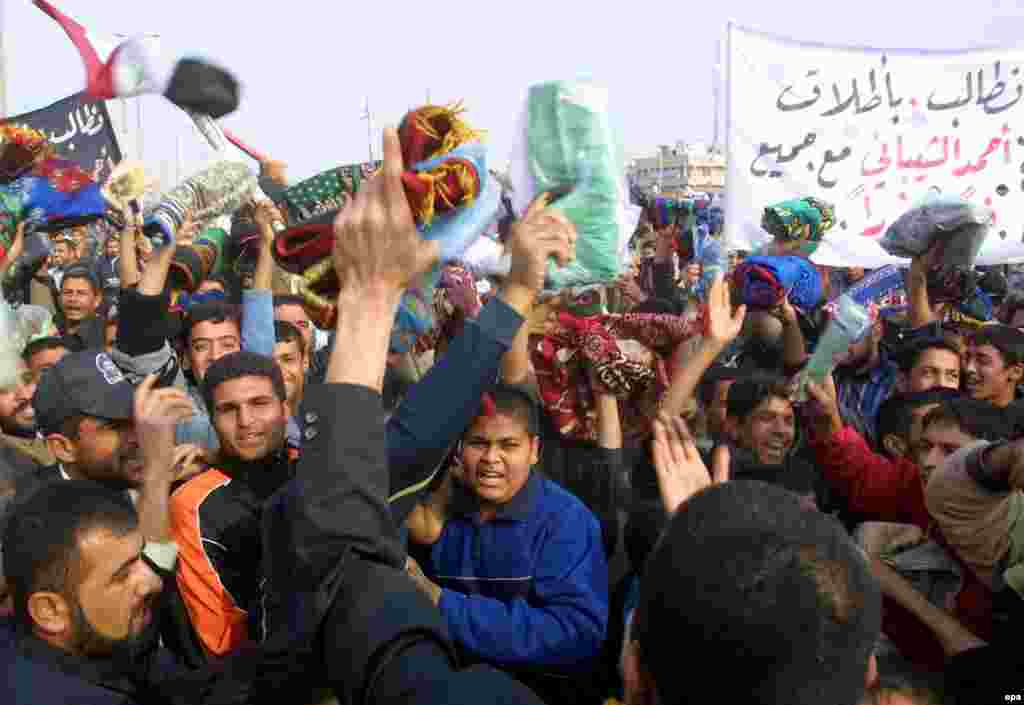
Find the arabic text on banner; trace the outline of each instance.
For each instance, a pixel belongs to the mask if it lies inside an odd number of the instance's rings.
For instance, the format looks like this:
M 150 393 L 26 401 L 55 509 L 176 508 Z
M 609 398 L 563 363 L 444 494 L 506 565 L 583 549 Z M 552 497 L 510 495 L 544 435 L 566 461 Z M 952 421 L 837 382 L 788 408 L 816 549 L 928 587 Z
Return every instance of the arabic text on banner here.
M 76 163 L 101 183 L 107 178 L 115 165 L 121 161 L 122 155 L 104 102 L 90 102 L 83 94 L 79 93 L 37 110 L 4 119 L 0 123 L 10 123 L 29 126 L 46 134 L 56 149 L 57 156 Z
M 728 121 L 729 151 L 725 235 L 731 249 L 754 249 L 770 238 L 759 226 L 764 206 L 793 197 L 815 196 L 835 204 L 837 223 L 811 259 L 825 265 L 876 267 L 903 262 L 886 254 L 877 243 L 890 223 L 931 193 L 957 195 L 994 210 L 996 219 L 981 252 L 979 264 L 1024 262 L 1024 50 L 992 49 L 951 52 L 935 52 L 838 47 L 801 43 L 729 26 Z

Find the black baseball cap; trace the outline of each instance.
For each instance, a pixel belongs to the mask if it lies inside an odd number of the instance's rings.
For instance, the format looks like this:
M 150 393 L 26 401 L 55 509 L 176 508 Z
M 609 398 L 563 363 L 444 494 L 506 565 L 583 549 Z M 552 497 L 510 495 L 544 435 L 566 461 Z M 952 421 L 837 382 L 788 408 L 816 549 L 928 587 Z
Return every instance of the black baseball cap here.
M 37 424 L 42 432 L 57 432 L 64 421 L 76 415 L 88 416 L 111 420 L 128 420 L 132 418 L 135 388 L 116 365 L 107 353 L 95 350 L 67 354 L 52 368 L 42 375 L 33 399 Z

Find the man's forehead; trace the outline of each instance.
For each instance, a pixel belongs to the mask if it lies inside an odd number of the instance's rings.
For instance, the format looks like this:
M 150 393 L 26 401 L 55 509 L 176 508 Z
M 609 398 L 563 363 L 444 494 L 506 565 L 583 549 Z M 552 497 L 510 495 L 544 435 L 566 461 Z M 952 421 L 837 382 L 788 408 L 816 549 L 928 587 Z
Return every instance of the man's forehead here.
M 961 358 L 959 354 L 946 348 L 938 347 L 924 349 L 918 358 L 916 367 L 926 363 L 933 364 L 943 361 L 949 362 L 959 368 Z
M 214 388 L 213 395 L 214 403 L 223 403 L 231 401 L 240 401 L 274 394 L 274 387 L 270 378 L 260 375 L 247 375 L 223 381 Z
M 482 415 L 477 417 L 470 428 L 469 433 L 470 437 L 476 437 L 492 439 L 515 438 L 524 438 L 529 436 L 528 429 L 528 424 L 526 420 L 510 414 L 499 412 L 489 415 Z
M 89 529 L 80 533 L 78 540 L 79 550 L 82 557 L 83 580 L 93 576 L 103 579 L 108 578 L 121 568 L 124 564 L 140 554 L 143 548 L 144 540 L 141 534 L 136 528 L 124 533 L 117 533 L 107 528 L 100 527 Z
M 763 413 L 766 412 L 786 414 L 793 414 L 792 402 L 790 400 L 775 396 L 770 396 L 762 401 L 755 407 L 754 411 Z
M 226 319 L 222 321 L 215 321 L 209 320 L 201 321 L 193 325 L 191 331 L 191 338 L 217 338 L 229 336 L 240 337 L 240 329 L 238 323 L 232 319 Z
M 1000 350 L 990 343 L 978 343 L 970 342 L 968 345 L 968 352 L 975 355 L 983 355 L 1000 358 L 1003 356 Z
M 275 307 L 275 316 L 280 319 L 291 318 L 305 320 L 309 320 L 309 316 L 305 310 L 301 305 L 293 303 L 284 303 Z
M 934 444 L 940 444 L 963 445 L 977 440 L 972 436 L 964 432 L 959 425 L 951 421 L 943 421 L 928 426 L 924 433 L 924 437 L 930 442 Z

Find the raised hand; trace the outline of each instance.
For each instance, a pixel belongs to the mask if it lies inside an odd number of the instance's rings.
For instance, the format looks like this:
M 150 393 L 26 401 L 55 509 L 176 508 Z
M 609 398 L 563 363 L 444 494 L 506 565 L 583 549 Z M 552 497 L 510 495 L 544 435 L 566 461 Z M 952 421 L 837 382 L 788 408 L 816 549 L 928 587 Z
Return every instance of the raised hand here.
M 746 311 L 746 305 L 741 305 L 733 311 L 730 287 L 720 273 L 715 279 L 710 289 L 708 297 L 707 338 L 712 342 L 722 347 L 726 346 L 736 338 L 742 329 Z
M 654 422 L 653 458 L 660 492 L 665 510 L 669 514 L 674 513 L 678 507 L 690 498 L 711 484 L 711 475 L 702 459 L 686 424 L 679 416 L 669 417 L 661 412 Z
M 522 218 L 512 225 L 507 247 L 511 260 L 511 269 L 508 278 L 509 283 L 521 286 L 535 292 L 542 290 L 549 259 L 553 258 L 561 266 L 565 266 L 574 258 L 577 235 L 575 227 L 560 210 L 549 205 L 551 194 L 544 193 L 535 198 Z
M 175 427 L 181 421 L 195 415 L 195 409 L 190 398 L 184 390 L 174 387 L 155 389 L 157 375 L 148 375 L 136 389 L 134 403 L 134 421 L 136 434 L 147 472 L 157 469 L 164 469 L 170 472 L 174 472 L 175 446 Z
M 339 214 L 334 224 L 335 238 L 334 262 L 342 296 L 357 298 L 370 290 L 397 296 L 417 277 L 430 269 L 439 258 L 440 243 L 423 239 L 417 229 L 402 184 L 403 163 L 401 149 L 397 132 L 391 128 L 384 130 L 383 149 L 383 167 Z

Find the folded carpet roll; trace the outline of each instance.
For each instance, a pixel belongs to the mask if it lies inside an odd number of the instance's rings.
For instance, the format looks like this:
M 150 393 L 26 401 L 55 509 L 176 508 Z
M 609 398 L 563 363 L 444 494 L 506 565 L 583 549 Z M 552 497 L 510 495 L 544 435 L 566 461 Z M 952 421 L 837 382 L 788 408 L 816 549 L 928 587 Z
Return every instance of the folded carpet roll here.
M 143 231 L 153 240 L 156 247 L 162 247 L 174 242 L 177 231 L 188 216 L 195 222 L 204 223 L 223 215 L 230 215 L 243 206 L 250 198 L 257 183 L 255 174 L 243 163 L 223 161 L 214 164 L 183 182 L 162 196 L 158 203 L 145 215 Z
M 405 167 L 402 183 L 417 226 L 424 238 L 441 241 L 441 263 L 457 260 L 496 218 L 500 202 L 500 188 L 487 169 L 485 147 L 477 142 L 480 135 L 463 121 L 461 104 L 446 107 L 429 105 L 410 112 L 403 118 L 398 129 Z M 319 186 L 304 183 L 285 191 L 283 200 L 291 212 L 313 217 L 296 222 L 275 237 L 273 252 L 277 263 L 286 271 L 303 276 L 303 294 L 311 306 L 315 306 L 329 318 L 332 314 L 331 300 L 336 293 L 337 283 L 330 257 L 334 247 L 333 219 L 359 187 L 359 181 L 324 172 Z M 408 352 L 418 338 L 434 328 L 433 293 L 441 271 L 437 268 L 405 294 L 396 320 L 392 341 L 392 352 Z M 335 208 L 323 208 L 333 199 Z

